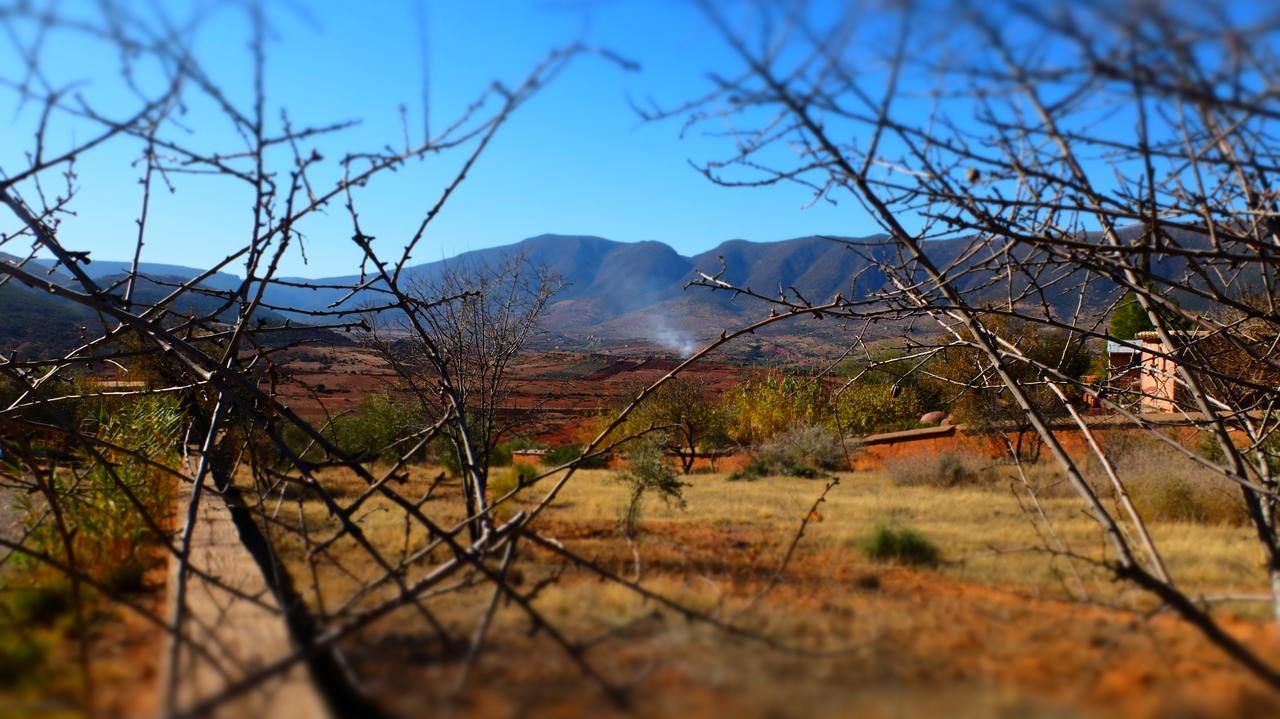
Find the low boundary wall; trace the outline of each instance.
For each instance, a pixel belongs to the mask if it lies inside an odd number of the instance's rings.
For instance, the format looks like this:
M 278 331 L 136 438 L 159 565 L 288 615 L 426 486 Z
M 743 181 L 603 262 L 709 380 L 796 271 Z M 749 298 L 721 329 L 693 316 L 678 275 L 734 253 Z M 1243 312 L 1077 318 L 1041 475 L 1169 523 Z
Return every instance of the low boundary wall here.
M 938 426 L 847 438 L 852 456 L 852 471 L 878 470 L 888 462 L 916 456 L 935 456 L 948 453 L 987 456 L 993 459 L 1007 458 L 1010 450 L 1005 440 L 1027 453 L 1041 444 L 1040 437 L 1034 430 L 947 424 Z M 1143 428 L 1128 418 L 1112 416 L 1086 418 L 1086 423 L 1099 445 L 1106 448 L 1117 442 L 1141 438 L 1154 429 L 1187 446 L 1195 446 L 1204 435 L 1195 424 L 1195 418 L 1177 417 L 1163 413 L 1155 415 L 1144 415 L 1140 418 L 1147 426 Z M 693 466 L 694 471 L 734 472 L 743 469 L 754 460 L 749 452 L 698 453 Z M 1091 454 L 1085 435 L 1073 421 L 1054 420 L 1050 426 L 1058 440 L 1074 459 L 1083 459 Z M 513 452 L 513 461 L 537 466 L 541 452 Z M 609 458 L 608 467 L 615 470 L 626 469 L 626 459 L 618 454 Z M 1233 431 L 1232 436 L 1243 443 L 1243 435 Z M 679 458 L 673 454 L 667 456 L 674 462 L 679 462 Z
M 986 427 L 981 428 L 965 425 L 943 425 L 932 427 L 871 435 L 849 440 L 860 443 L 861 449 L 855 453 L 852 468 L 856 470 L 878 469 L 896 459 L 922 455 L 937 455 L 946 453 L 986 455 L 994 459 L 1010 456 L 1007 442 L 1025 448 L 1033 448 L 1042 442 L 1037 432 L 1029 429 Z M 1158 416 L 1141 416 L 1148 427 L 1139 426 L 1129 419 L 1121 417 L 1086 418 L 1086 424 L 1096 440 L 1104 449 L 1117 442 L 1139 438 L 1155 430 L 1188 446 L 1195 445 L 1203 434 L 1191 418 L 1175 418 L 1163 413 Z M 1081 459 L 1091 454 L 1085 435 L 1074 422 L 1056 421 L 1050 424 L 1054 435 L 1071 457 Z

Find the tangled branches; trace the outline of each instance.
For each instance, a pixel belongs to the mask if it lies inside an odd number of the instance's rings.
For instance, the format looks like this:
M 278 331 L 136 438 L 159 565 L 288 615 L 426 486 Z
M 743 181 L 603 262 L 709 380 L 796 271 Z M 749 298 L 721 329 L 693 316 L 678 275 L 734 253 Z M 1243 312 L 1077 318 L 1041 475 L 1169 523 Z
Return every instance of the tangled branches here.
M 934 3 L 909 3 L 888 13 L 852 2 L 834 14 L 800 3 L 771 3 L 743 18 L 738 10 L 704 1 L 703 10 L 739 63 L 741 74 L 719 79 L 713 93 L 674 110 L 645 110 L 648 119 L 684 118 L 687 129 L 728 127 L 735 146 L 727 157 L 702 164 L 707 179 L 729 187 L 797 184 L 811 191 L 815 202 L 851 201 L 884 231 L 884 239 L 842 241 L 885 281 L 883 289 L 859 290 L 859 281 L 830 301 L 805 298 L 792 288 L 768 295 L 709 271 L 691 284 L 771 303 L 779 317 L 820 314 L 850 327 L 850 346 L 868 371 L 893 371 L 901 383 L 925 375 L 954 387 L 956 396 L 981 395 L 1038 437 L 1107 539 L 1106 562 L 1117 576 L 1147 590 L 1269 683 L 1280 686 L 1280 672 L 1222 629 L 1172 577 L 1112 463 L 1081 415 L 1086 400 L 1213 470 L 1246 504 L 1280 619 L 1280 548 L 1276 525 L 1278 317 L 1275 157 L 1275 17 L 1239 24 L 1206 3 L 1136 3 L 1039 6 L 1016 2 L 946 8 Z M 1142 383 L 1123 371 L 1089 376 L 1067 370 L 1071 348 L 1086 345 L 1131 352 Z M 1085 435 L 1118 500 L 1114 510 L 1081 473 L 1082 458 L 1066 451 L 1055 427 L 1064 423 Z M 1135 302 L 1152 329 L 1135 340 L 1111 336 L 1106 317 L 1123 302 Z M 1189 449 L 1147 411 L 1168 408 L 1180 424 L 1211 440 L 1205 453 Z M 889 357 L 869 351 L 867 344 L 882 326 L 909 328 Z M 1045 333 L 1066 333 L 1058 357 L 1040 351 Z M 946 357 L 964 356 L 965 371 L 937 373 Z

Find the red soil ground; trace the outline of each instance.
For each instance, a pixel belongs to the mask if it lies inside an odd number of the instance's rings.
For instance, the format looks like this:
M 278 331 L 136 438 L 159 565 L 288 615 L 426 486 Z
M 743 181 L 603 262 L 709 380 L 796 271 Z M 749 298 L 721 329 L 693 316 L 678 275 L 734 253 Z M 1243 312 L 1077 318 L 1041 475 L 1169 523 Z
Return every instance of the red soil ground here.
M 552 443 L 569 441 L 573 427 L 584 418 L 623 402 L 645 385 L 656 380 L 674 368 L 681 360 L 671 356 L 623 356 L 611 354 L 586 354 L 553 351 L 530 354 L 512 369 L 512 393 L 507 411 L 529 413 L 540 426 L 533 438 Z M 296 349 L 283 356 L 279 392 L 285 403 L 304 417 L 314 419 L 355 409 L 365 395 L 397 386 L 395 374 L 375 354 L 358 347 L 310 347 Z M 708 386 L 711 391 L 723 391 L 742 379 L 749 370 L 736 365 L 702 362 L 690 368 L 686 375 Z

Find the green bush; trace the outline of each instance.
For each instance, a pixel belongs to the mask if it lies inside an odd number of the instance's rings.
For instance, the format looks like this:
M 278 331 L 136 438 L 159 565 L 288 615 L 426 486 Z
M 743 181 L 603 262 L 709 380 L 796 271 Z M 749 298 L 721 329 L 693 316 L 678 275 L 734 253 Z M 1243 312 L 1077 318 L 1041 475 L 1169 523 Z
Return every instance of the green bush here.
M 867 557 L 873 561 L 894 563 L 913 566 L 934 566 L 940 562 L 941 553 L 937 546 L 927 536 L 916 530 L 905 527 L 897 528 L 885 525 L 878 525 L 871 533 L 856 540 L 856 544 Z
M 78 561 L 98 580 L 113 589 L 128 589 L 116 584 L 129 578 L 112 574 L 122 566 L 140 574 L 156 560 L 149 553 L 150 543 L 156 541 L 143 513 L 152 518 L 161 517 L 168 511 L 173 488 L 168 476 L 144 460 L 176 468 L 179 461 L 177 446 L 184 418 L 173 396 L 154 396 L 133 401 L 99 417 L 97 433 L 106 448 L 100 451 L 106 462 L 91 454 L 81 460 L 88 469 L 79 479 L 57 472 L 48 479 L 51 491 L 55 493 Z M 27 546 L 52 557 L 65 555 L 64 535 L 46 515 L 46 504 L 24 496 L 19 499 L 26 513 Z M 130 452 L 114 450 L 112 446 L 130 448 Z
M 769 373 L 748 380 L 733 388 L 725 397 L 728 420 L 725 431 L 730 439 L 747 446 L 758 445 L 793 427 L 833 421 L 829 405 L 829 394 L 821 382 L 799 376 Z
M 548 449 L 548 444 L 523 437 L 516 437 L 501 444 L 510 452 L 526 450 L 540 449 L 538 450 Z
M 856 382 L 836 388 L 816 378 L 770 373 L 747 380 L 728 392 L 725 397 L 725 435 L 739 444 L 757 446 L 799 427 L 822 425 L 837 434 L 847 433 L 867 434 L 917 427 L 928 396 L 916 383 L 904 380 L 895 385 L 880 381 L 883 377 L 868 376 Z
M 561 466 L 582 456 L 582 445 L 575 442 L 549 450 L 546 454 L 542 455 L 541 462 L 544 466 L 551 467 Z M 607 465 L 607 460 L 602 456 L 592 456 L 579 463 L 578 467 L 582 469 L 604 469 Z
M 488 462 L 488 467 L 509 467 L 512 463 L 512 449 L 510 445 L 505 443 L 500 443 L 492 448 L 489 453 Z
M 25 625 L 46 626 L 51 625 L 74 609 L 75 600 L 70 581 L 63 577 L 45 577 L 39 584 L 30 587 L 12 590 L 7 598 L 4 611 L 13 621 L 15 625 Z
M 727 476 L 727 481 L 755 481 L 761 479 L 769 474 L 769 468 L 757 459 L 745 467 L 732 473 Z
M 432 443 L 431 452 L 432 460 L 456 477 L 462 473 L 457 452 L 455 445 L 448 437 L 440 436 Z M 493 447 L 490 451 L 486 461 L 482 458 L 488 468 L 507 467 L 512 464 L 512 449 L 510 444 L 502 443 Z
M 99 619 L 106 616 L 105 598 L 141 589 L 146 572 L 164 555 L 156 547 L 161 538 L 152 531 L 150 521 L 165 517 L 171 510 L 173 478 L 156 464 L 176 468 L 181 460 L 177 451 L 187 417 L 172 394 L 129 399 L 101 408 L 94 420 L 98 451 L 70 454 L 75 473 L 53 463 L 43 477 L 45 491 L 38 494 L 21 493 L 15 498 L 23 516 L 24 547 L 32 552 L 60 559 L 73 552 L 78 570 L 93 580 L 74 586 L 68 575 L 22 553 L 12 554 L 0 567 L 0 603 L 0 684 L 16 684 L 40 669 L 46 656 L 76 635 L 91 631 Z M 57 523 L 50 508 L 56 503 Z M 86 621 L 71 621 L 78 616 Z
M 461 475 L 461 468 L 454 444 L 445 436 L 441 435 L 435 438 L 431 444 L 431 458 L 434 463 L 442 467 L 450 474 L 455 477 Z
M 421 428 L 421 422 L 411 407 L 406 403 L 385 392 L 377 392 L 366 395 L 355 412 L 335 418 L 324 433 L 335 445 L 348 454 L 367 460 L 377 459 L 393 461 L 412 448 L 414 441 L 405 439 Z
M 837 418 L 847 432 L 862 435 L 910 429 L 920 426 L 919 418 L 926 412 L 919 393 L 912 385 L 895 392 L 893 385 L 864 382 L 854 382 L 835 395 L 833 404 Z

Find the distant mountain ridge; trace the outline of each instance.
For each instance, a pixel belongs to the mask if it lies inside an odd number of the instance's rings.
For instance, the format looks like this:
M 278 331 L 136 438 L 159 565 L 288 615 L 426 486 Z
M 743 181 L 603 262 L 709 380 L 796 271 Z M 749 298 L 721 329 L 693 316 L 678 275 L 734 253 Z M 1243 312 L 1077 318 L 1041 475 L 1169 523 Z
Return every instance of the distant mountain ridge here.
M 448 259 L 407 268 L 403 277 L 429 287 L 448 267 L 494 266 L 507 257 L 518 256 L 558 274 L 568 283 L 547 309 L 545 326 L 549 332 L 571 338 L 646 339 L 677 349 L 767 313 L 764 303 L 748 298 L 731 299 L 729 294 L 698 288 L 684 289 L 699 270 L 713 274 L 724 268 L 724 279 L 771 295 L 792 286 L 814 301 L 831 299 L 838 291 L 850 297 L 855 275 L 865 269 L 866 261 L 841 243 L 816 236 L 773 242 L 727 241 L 710 250 L 691 256 L 682 255 L 666 244 L 655 241 L 625 243 L 594 236 L 545 234 L 504 246 L 471 251 Z M 271 304 L 312 309 L 341 299 L 342 291 L 273 287 L 267 294 Z M 358 275 L 318 278 L 318 284 L 354 285 Z M 863 290 L 878 289 L 884 278 L 877 276 L 876 287 Z
M 450 267 L 493 266 L 514 255 L 559 274 L 568 284 L 547 309 L 544 326 L 550 333 L 569 339 L 599 338 L 603 340 L 646 339 L 678 350 L 769 313 L 766 302 L 700 288 L 684 289 L 697 270 L 722 276 L 725 281 L 771 296 L 795 290 L 814 303 L 825 302 L 839 293 L 850 299 L 893 290 L 886 278 L 866 261 L 864 254 L 883 260 L 897 249 L 882 236 L 835 241 L 828 237 L 803 237 L 773 242 L 727 241 L 709 250 L 690 256 L 681 255 L 665 243 L 650 241 L 624 243 L 595 236 L 544 234 L 508 245 L 465 252 L 449 259 L 407 267 L 401 278 L 428 287 Z M 346 290 L 272 285 L 264 295 L 268 305 L 306 310 L 321 309 L 347 296 Z M 926 249 L 935 263 L 943 267 L 961 255 L 969 240 L 959 239 L 930 241 Z M 195 278 L 203 271 L 182 266 L 141 263 L 140 273 L 169 281 Z M 1079 284 L 1061 280 L 1049 302 L 1061 311 L 1070 312 L 1080 298 Z M 1085 305 L 1101 312 L 1115 288 L 1096 282 L 1086 289 Z M 93 277 L 109 277 L 128 270 L 129 263 L 95 260 L 83 268 Z M 358 274 L 330 277 L 285 279 L 322 285 L 351 286 L 359 281 Z M 237 287 L 241 280 L 231 273 L 218 273 L 204 283 L 214 289 Z M 973 275 L 969 286 L 1003 272 L 995 265 Z M 346 301 L 352 309 L 376 301 L 373 293 Z M 299 322 L 316 321 L 298 313 Z
M 676 350 L 768 311 L 759 302 L 695 288 L 685 291 L 685 284 L 696 277 L 695 269 L 716 274 L 724 263 L 724 279 L 770 294 L 792 286 L 813 300 L 826 300 L 839 291 L 849 297 L 853 278 L 866 263 L 842 244 L 818 237 L 805 237 L 775 242 L 727 241 L 708 251 L 691 256 L 681 255 L 668 245 L 657 241 L 619 242 L 595 236 L 542 234 L 513 244 L 462 253 L 450 259 L 420 264 L 406 269 L 403 278 L 427 286 L 440 278 L 447 267 L 492 266 L 515 254 L 560 275 L 567 284 L 546 311 L 545 326 L 550 333 L 570 339 L 647 339 Z M 267 304 L 304 310 L 319 310 L 345 297 L 346 290 L 272 285 L 265 294 Z M 184 281 L 204 273 L 198 268 L 142 262 L 139 273 L 162 281 Z M 129 262 L 95 260 L 82 267 L 93 278 L 115 277 L 129 269 Z M 358 283 L 358 274 L 313 278 L 289 277 L 285 280 L 340 286 Z M 241 279 L 223 271 L 203 282 L 215 290 L 237 287 Z M 372 295 L 347 301 L 352 309 L 375 300 Z M 66 272 L 54 272 L 55 281 L 70 282 Z M 76 322 L 83 322 L 85 312 L 70 311 Z M 34 264 L 47 271 L 53 264 L 41 259 Z M 0 261 L 16 259 L 0 254 Z M 299 321 L 315 321 L 299 314 Z

